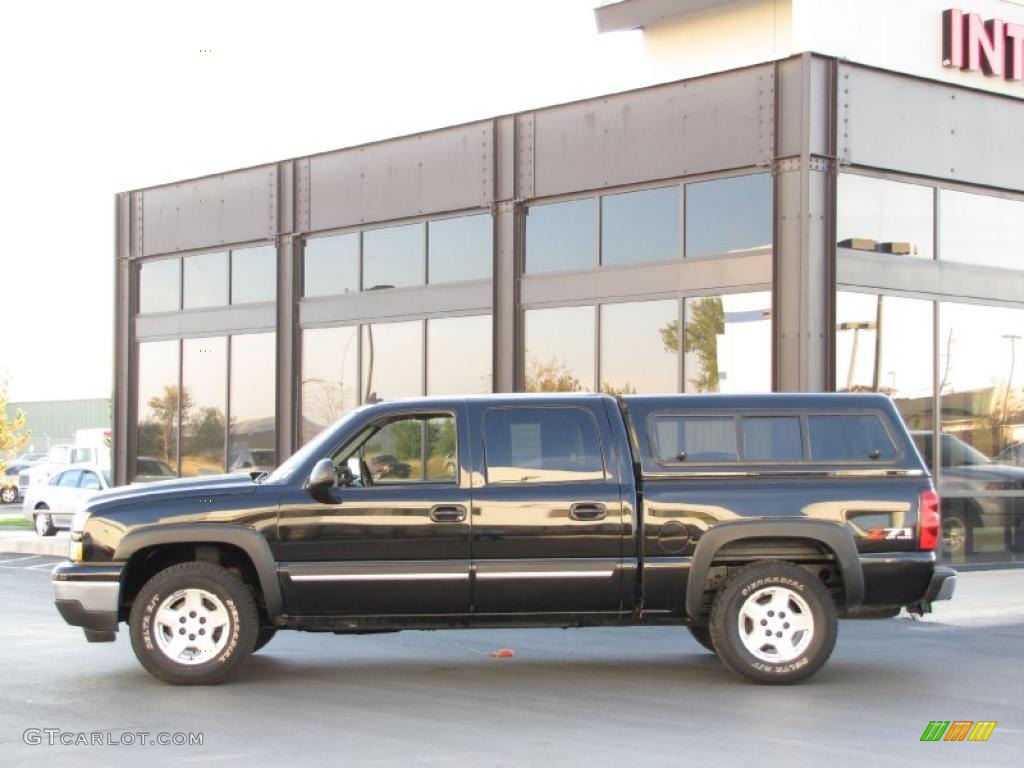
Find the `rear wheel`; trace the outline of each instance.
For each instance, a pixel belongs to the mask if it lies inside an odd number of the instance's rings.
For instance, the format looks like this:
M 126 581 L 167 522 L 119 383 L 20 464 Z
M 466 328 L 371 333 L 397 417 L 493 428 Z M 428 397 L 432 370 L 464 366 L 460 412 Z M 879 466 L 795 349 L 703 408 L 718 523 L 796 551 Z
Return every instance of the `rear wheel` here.
M 706 649 L 715 653 L 715 649 L 711 637 L 709 626 L 704 626 L 688 625 L 688 629 L 695 640 Z
M 829 593 L 817 578 L 791 563 L 764 561 L 748 565 L 735 574 L 715 597 L 712 607 L 710 628 L 713 645 L 723 662 L 737 673 L 755 682 L 766 684 L 791 684 L 810 677 L 825 663 L 833 649 L 837 633 L 837 617 L 834 603 Z
M 237 575 L 219 566 L 208 563 L 189 562 L 172 566 L 156 574 L 142 587 L 133 604 L 129 620 L 131 642 L 136 655 L 146 670 L 162 681 L 177 685 L 216 684 L 226 679 L 253 651 L 260 628 L 260 616 L 252 591 Z
M 49 537 L 56 535 L 56 528 L 53 524 L 52 518 L 48 511 L 37 511 L 34 516 L 34 526 L 38 535 L 42 537 Z M 45 510 L 48 509 L 44 507 L 41 509 Z

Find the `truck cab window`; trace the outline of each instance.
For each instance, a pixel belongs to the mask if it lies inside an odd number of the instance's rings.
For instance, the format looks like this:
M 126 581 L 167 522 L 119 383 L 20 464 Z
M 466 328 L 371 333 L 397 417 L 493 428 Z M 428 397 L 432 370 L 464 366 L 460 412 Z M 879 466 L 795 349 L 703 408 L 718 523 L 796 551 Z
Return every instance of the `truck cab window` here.
M 485 416 L 484 432 L 488 483 L 560 482 L 604 479 L 604 465 L 596 425 L 587 411 L 573 407 L 549 408 L 505 408 L 488 410 Z
M 457 472 L 455 418 L 450 415 L 415 415 L 389 421 L 363 434 L 356 449 L 349 448 L 342 451 L 342 457 L 356 456 L 361 460 L 362 473 L 369 473 L 369 485 L 389 485 L 413 483 L 455 483 Z

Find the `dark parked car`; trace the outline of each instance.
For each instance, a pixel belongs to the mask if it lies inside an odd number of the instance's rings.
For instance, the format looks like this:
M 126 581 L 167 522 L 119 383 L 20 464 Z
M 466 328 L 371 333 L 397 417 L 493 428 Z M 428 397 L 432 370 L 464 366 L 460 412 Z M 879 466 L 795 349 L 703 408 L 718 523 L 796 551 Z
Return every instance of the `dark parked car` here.
M 112 641 L 121 622 L 127 622 L 133 648 L 144 667 L 161 680 L 177 684 L 219 683 L 282 628 L 343 634 L 442 628 L 682 625 L 740 675 L 761 683 L 792 683 L 812 675 L 828 659 L 836 639 L 838 617 L 893 617 L 903 606 L 920 613 L 952 594 L 956 572 L 934 564 L 939 528 L 938 501 L 927 473 L 891 401 L 882 395 L 685 396 L 519 395 L 416 399 L 361 407 L 311 441 L 269 475 L 207 477 L 112 490 L 94 498 L 72 531 L 71 559 L 53 570 L 57 608 L 68 623 L 83 627 L 88 641 Z M 396 483 L 367 472 L 366 446 L 397 445 L 422 457 L 421 471 Z M 444 467 L 450 453 L 460 469 L 453 477 Z
M 412 468 L 410 464 L 402 461 L 392 454 L 381 454 L 370 457 L 367 461 L 368 467 L 373 477 L 379 479 L 388 477 L 404 479 L 410 477 Z
M 18 502 L 21 498 L 21 496 L 18 478 L 20 471 L 30 465 L 30 463 L 17 461 L 7 465 L 0 477 L 0 501 L 5 504 L 12 504 Z

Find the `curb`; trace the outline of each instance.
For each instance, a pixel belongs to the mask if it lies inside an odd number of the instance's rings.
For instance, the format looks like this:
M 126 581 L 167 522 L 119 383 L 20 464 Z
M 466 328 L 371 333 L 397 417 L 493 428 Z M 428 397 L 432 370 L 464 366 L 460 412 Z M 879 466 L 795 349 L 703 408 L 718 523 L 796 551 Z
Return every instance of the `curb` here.
M 37 536 L 34 532 L 26 533 L 19 531 L 15 533 L 0 532 L 0 553 L 13 553 L 58 556 L 67 556 L 69 547 L 69 538 L 66 533 L 44 538 Z

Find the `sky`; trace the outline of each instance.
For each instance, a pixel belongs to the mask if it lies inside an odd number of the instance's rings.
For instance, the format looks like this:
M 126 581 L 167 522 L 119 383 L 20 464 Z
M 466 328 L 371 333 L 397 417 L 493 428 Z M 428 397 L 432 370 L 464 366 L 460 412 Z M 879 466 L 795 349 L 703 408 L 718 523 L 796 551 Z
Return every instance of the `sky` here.
M 0 69 L 4 74 L 0 136 L 4 181 L 0 188 L 0 225 L 4 234 L 1 308 L 7 325 L 0 365 L 0 382 L 7 381 L 9 399 L 19 401 L 110 396 L 112 382 L 114 195 L 119 192 L 636 87 L 651 82 L 640 33 L 597 34 L 593 11 L 599 0 L 415 0 L 247 2 L 221 0 L 36 2 L 5 4 L 0 15 Z

